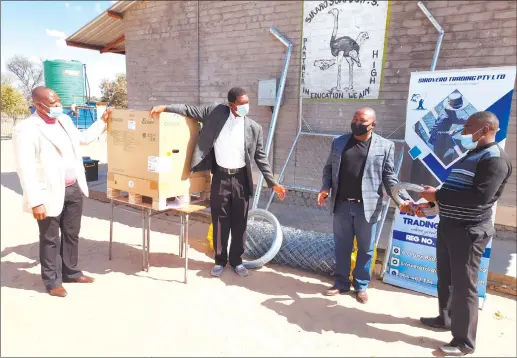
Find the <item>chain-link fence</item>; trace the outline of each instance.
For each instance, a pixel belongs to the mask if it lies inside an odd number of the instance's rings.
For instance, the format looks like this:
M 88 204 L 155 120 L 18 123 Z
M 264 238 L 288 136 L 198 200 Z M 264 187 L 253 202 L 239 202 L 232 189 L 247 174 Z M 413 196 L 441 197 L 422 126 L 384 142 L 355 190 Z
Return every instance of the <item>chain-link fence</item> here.
M 276 216 L 282 226 L 284 241 L 281 249 L 272 262 L 323 273 L 332 273 L 335 265 L 334 252 L 334 243 L 332 229 L 332 218 L 328 201 L 322 207 L 317 204 L 317 196 L 321 188 L 323 170 L 330 152 L 332 141 L 338 134 L 316 133 L 308 123 L 302 119 L 303 124 L 292 145 L 288 157 L 280 174 L 279 183 L 288 189 L 286 199 L 282 202 L 269 190 L 263 190 L 257 208 L 263 208 L 268 210 Z M 273 241 L 274 229 L 263 223 L 257 224 L 251 223 L 248 227 L 248 236 L 245 255 L 250 258 L 256 258 L 265 253 Z M 400 134 L 400 130 L 403 126 L 391 131 L 383 131 L 382 125 L 377 124 L 376 133 L 395 141 L 395 160 L 396 164 L 401 160 L 404 143 L 402 139 L 392 138 L 395 133 Z M 378 225 L 377 230 L 378 237 L 382 229 L 382 225 Z M 386 205 L 384 216 L 388 209 Z
M 328 204 L 320 207 L 317 203 L 317 196 L 321 188 L 323 170 L 330 152 L 332 142 L 338 135 L 319 133 L 302 130 L 295 139 L 291 153 L 284 166 L 279 182 L 288 189 L 286 199 L 281 201 L 268 190 L 263 190 L 260 197 L 258 207 L 271 211 L 278 219 L 281 225 L 298 229 L 326 233 L 332 233 L 332 222 Z M 395 142 L 395 162 L 399 161 L 404 141 L 400 139 L 388 138 Z M 306 123 L 303 127 L 311 129 Z M 382 135 L 377 129 L 378 134 Z
M 297 138 L 293 151 L 285 166 L 284 174 L 279 181 L 288 191 L 284 201 L 280 201 L 276 196 L 272 196 L 270 191 L 264 190 L 261 196 L 258 207 L 265 208 L 273 213 L 283 226 L 312 231 L 327 232 L 331 233 L 329 206 L 318 206 L 317 201 L 317 195 L 321 187 L 321 180 L 323 171 L 331 146 L 334 135 L 314 135 L 301 133 Z

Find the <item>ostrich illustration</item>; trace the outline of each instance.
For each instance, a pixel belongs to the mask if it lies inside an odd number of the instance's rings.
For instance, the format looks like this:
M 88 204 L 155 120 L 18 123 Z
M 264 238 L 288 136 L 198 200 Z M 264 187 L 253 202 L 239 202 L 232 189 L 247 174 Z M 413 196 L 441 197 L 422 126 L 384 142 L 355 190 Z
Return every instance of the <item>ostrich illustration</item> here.
M 359 67 L 361 67 L 361 63 L 359 57 L 360 48 L 369 37 L 368 32 L 360 32 L 356 40 L 354 40 L 348 36 L 337 38 L 339 10 L 334 8 L 328 12 L 334 16 L 334 26 L 332 35 L 330 41 L 331 54 L 336 58 L 332 60 L 319 60 L 315 61 L 314 65 L 320 67 L 321 70 L 325 70 L 337 63 L 338 67 L 337 80 L 337 86 L 330 91 L 333 92 L 342 92 L 341 83 L 341 66 L 345 58 L 349 65 L 349 87 L 344 89 L 347 90 L 353 91 L 353 71 L 354 63 Z

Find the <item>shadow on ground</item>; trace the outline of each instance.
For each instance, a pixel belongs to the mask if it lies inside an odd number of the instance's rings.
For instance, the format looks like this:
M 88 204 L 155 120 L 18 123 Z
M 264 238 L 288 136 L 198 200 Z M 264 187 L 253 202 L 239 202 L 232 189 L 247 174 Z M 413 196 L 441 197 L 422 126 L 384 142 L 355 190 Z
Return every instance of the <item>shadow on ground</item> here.
M 141 247 L 117 243 L 117 227 L 114 228 L 113 261 L 108 261 L 109 233 L 107 229 L 104 240 L 98 241 L 82 238 L 80 242 L 80 264 L 82 269 L 95 274 L 105 274 L 113 271 L 123 273 L 127 275 L 135 275 L 141 273 L 142 264 Z M 302 271 L 304 276 L 315 278 L 319 280 L 323 279 L 328 282 L 327 286 L 307 283 L 281 275 L 289 274 L 299 275 L 301 271 L 278 265 L 267 265 L 281 274 L 265 271 L 255 271 L 243 282 L 237 279 L 233 272 L 226 272 L 220 279 L 228 285 L 241 285 L 245 284 L 248 289 L 268 295 L 288 295 L 295 298 L 297 293 L 312 294 L 324 291 L 334 278 L 327 276 L 321 276 L 309 271 Z M 204 262 L 189 260 L 189 269 L 201 271 L 197 274 L 208 279 L 213 255 L 204 239 L 206 235 L 207 225 L 196 223 L 191 219 L 190 245 L 193 249 L 204 254 L 210 262 Z M 86 199 L 83 208 L 83 216 L 109 221 L 111 213 L 110 205 L 96 200 Z M 172 216 L 162 216 L 152 219 L 152 231 L 173 235 L 179 235 L 179 218 Z M 151 265 L 155 267 L 183 267 L 185 261 L 177 255 L 151 252 Z M 117 206 L 115 210 L 115 222 L 131 227 L 141 228 L 142 220 L 139 212 L 128 212 Z M 38 243 L 33 243 L 3 250 L 2 258 L 11 252 L 15 252 L 32 260 L 38 260 Z M 21 194 L 21 187 L 16 173 L 1 173 L 1 185 Z M 402 290 L 385 284 L 378 280 L 372 280 L 371 287 L 385 291 Z M 405 290 L 408 294 L 421 296 L 422 294 L 409 290 Z M 271 283 L 265 286 L 260 280 L 266 280 Z M 10 263 L 15 269 L 19 263 Z M 6 265 L 2 261 L 2 269 Z M 261 277 L 259 281 L 255 281 L 257 277 Z M 151 251 L 153 246 L 151 236 Z
M 22 189 L 18 176 L 16 172 L 2 172 L 1 175 L 1 185 L 15 192 L 21 196 L 22 195 L 23 195 Z
M 303 272 L 303 276 L 317 279 L 310 282 L 299 279 L 300 271 L 276 265 L 268 265 L 268 269 L 252 271 L 249 277 L 243 279 L 231 272 L 229 266 L 220 279 L 226 286 L 237 286 L 267 296 L 261 305 L 288 319 L 287 321 L 305 331 L 321 334 L 326 331 L 359 336 L 387 342 L 402 342 L 431 349 L 442 343 L 432 339 L 411 336 L 398 332 L 375 327 L 376 324 L 389 325 L 406 325 L 412 327 L 421 327 L 417 319 L 406 317 L 395 317 L 390 315 L 368 312 L 357 308 L 341 306 L 334 301 L 323 297 L 301 297 L 301 295 L 317 295 L 326 289 L 332 282 L 332 278 L 319 276 L 310 272 Z M 172 285 L 179 281 L 158 279 L 152 276 L 152 267 L 184 268 L 184 260 L 175 254 L 151 252 L 151 270 L 148 276 L 142 274 L 142 248 L 113 241 L 113 260 L 108 260 L 109 240 L 99 241 L 81 238 L 80 245 L 80 266 L 84 271 L 94 274 L 101 281 L 103 275 L 113 273 L 121 273 L 125 275 L 145 277 L 152 280 L 170 281 Z M 1 252 L 2 261 L 0 269 L 2 273 L 1 286 L 41 293 L 45 292 L 39 273 L 27 272 L 39 265 L 39 242 L 7 248 Z M 209 279 L 209 271 L 212 265 L 212 254 L 203 240 L 191 240 L 192 249 L 205 254 L 209 260 L 205 261 L 189 259 L 190 278 L 196 270 L 198 279 Z M 85 200 L 84 216 L 105 220 L 109 220 L 111 210 L 108 204 L 93 200 Z M 116 221 L 128 226 L 141 228 L 141 219 L 138 213 L 120 213 L 116 212 Z M 2 173 L 1 184 L 21 195 L 21 188 L 16 173 Z M 154 219 L 152 230 L 169 234 L 178 234 L 179 226 L 171 227 L 175 222 Z M 380 280 L 372 280 L 372 287 L 377 290 L 398 291 L 402 289 L 383 284 Z M 206 225 L 197 225 L 191 236 L 204 238 L 206 234 Z M 23 257 L 28 262 L 12 262 L 8 256 L 13 253 Z M 422 294 L 406 290 L 409 294 L 421 296 Z M 322 277 L 327 284 L 321 282 Z
M 341 306 L 334 301 L 321 297 L 302 298 L 299 294 L 312 295 L 322 292 L 327 286 L 323 284 L 303 281 L 290 275 L 295 270 L 285 269 L 275 265 L 273 270 L 255 270 L 244 280 L 227 269 L 220 279 L 227 285 L 242 287 L 271 297 L 262 302 L 263 306 L 286 318 L 290 323 L 299 326 L 302 330 L 321 334 L 325 331 L 355 335 L 387 342 L 403 341 L 409 344 L 432 348 L 441 342 L 431 339 L 411 336 L 394 331 L 373 327 L 374 324 L 407 325 L 413 327 L 420 327 L 417 320 L 407 317 L 394 317 L 389 315 L 373 313 L 354 308 Z M 84 270 L 97 276 L 98 281 L 103 279 L 99 276 L 115 272 L 127 275 L 141 276 L 142 258 L 140 248 L 120 243 L 113 243 L 113 261 L 108 260 L 108 251 L 109 243 L 81 238 L 80 266 Z M 39 246 L 37 242 L 4 249 L 1 254 L 2 260 L 1 265 L 2 279 L 1 286 L 41 293 L 45 292 L 39 274 L 25 271 L 38 265 Z M 152 277 L 152 267 L 184 268 L 184 260 L 173 254 L 159 253 L 151 253 L 151 269 L 149 279 L 159 280 Z M 190 259 L 189 269 L 197 272 L 198 279 L 208 279 L 211 263 Z M 14 253 L 32 262 L 9 262 L 7 256 Z
M 512 264 L 513 257 L 517 251 L 517 246 L 513 242 L 501 240 L 495 240 L 493 244 L 493 249 L 492 254 L 494 258 L 490 263 L 490 272 L 500 273 L 504 274 Z M 142 217 L 141 213 L 138 209 L 123 205 L 117 205 L 114 210 L 114 221 L 121 224 L 129 227 L 142 228 Z M 179 231 L 179 217 L 165 213 L 152 218 L 152 231 L 161 233 L 178 235 Z M 92 199 L 85 199 L 85 203 L 83 207 L 83 216 L 104 220 L 110 220 L 111 212 L 111 205 Z M 1 172 L 1 185 L 15 192 L 21 196 L 22 194 L 22 189 L 16 172 Z M 271 209 L 279 219 L 283 219 L 282 224 L 285 225 L 284 221 L 288 222 L 287 216 L 280 213 L 289 211 L 289 206 L 275 202 Z M 380 239 L 380 243 L 386 244 L 389 233 L 389 225 L 384 225 Z M 104 180 L 106 170 L 106 164 L 99 164 L 99 181 Z M 106 238 L 109 238 L 109 231 L 106 231 Z M 193 227 L 193 221 L 191 220 L 191 227 Z M 326 225 L 330 230 L 330 225 Z M 294 228 L 298 225 L 292 225 Z M 201 235 L 206 235 L 206 232 Z
M 396 317 L 389 315 L 369 312 L 355 308 L 342 306 L 333 301 L 323 298 L 288 298 L 270 298 L 263 302 L 263 306 L 274 311 L 287 319 L 289 323 L 299 326 L 303 331 L 321 334 L 327 331 L 344 334 L 356 335 L 357 337 L 373 339 L 389 343 L 401 341 L 413 345 L 431 349 L 443 343 L 435 339 L 411 336 L 395 331 L 374 327 L 375 324 L 396 325 L 406 325 L 418 328 L 423 328 L 417 319 L 406 317 Z
M 86 272 L 96 275 L 102 275 L 115 272 L 137 277 L 142 275 L 142 247 L 113 242 L 112 253 L 112 260 L 109 260 L 109 242 L 91 240 L 80 237 L 79 267 Z M 15 246 L 4 249 L 1 254 L 1 265 L 2 279 L 1 286 L 19 289 L 32 290 L 39 292 L 45 292 L 42 286 L 40 274 L 25 271 L 39 265 L 39 242 L 34 243 Z M 184 259 L 173 254 L 163 253 L 151 253 L 150 258 L 152 274 L 152 267 L 184 268 Z M 189 270 L 205 270 L 210 268 L 209 263 L 192 260 L 189 260 Z M 33 262 L 10 262 L 7 256 L 13 253 Z

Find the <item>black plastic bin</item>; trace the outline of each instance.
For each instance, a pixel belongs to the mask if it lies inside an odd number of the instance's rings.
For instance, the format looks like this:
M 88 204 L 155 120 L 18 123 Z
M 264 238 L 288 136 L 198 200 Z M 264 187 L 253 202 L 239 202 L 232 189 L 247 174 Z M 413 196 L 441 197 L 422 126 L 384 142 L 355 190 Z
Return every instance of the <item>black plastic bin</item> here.
M 94 160 L 89 157 L 83 157 L 83 165 L 85 169 L 86 180 L 87 182 L 96 181 L 98 180 L 98 166 L 99 160 Z

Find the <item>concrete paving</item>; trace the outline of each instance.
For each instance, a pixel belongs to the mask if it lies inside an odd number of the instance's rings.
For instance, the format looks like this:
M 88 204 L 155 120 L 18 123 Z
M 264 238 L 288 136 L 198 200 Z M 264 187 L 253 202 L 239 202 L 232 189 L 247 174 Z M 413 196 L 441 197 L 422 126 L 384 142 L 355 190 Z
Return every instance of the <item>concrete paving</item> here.
M 39 274 L 37 225 L 33 218 L 21 210 L 21 193 L 11 154 L 11 142 L 2 140 L 1 177 L 1 356 L 300 356 L 437 356 L 436 347 L 449 341 L 451 333 L 428 330 L 418 323 L 419 316 L 431 316 L 437 314 L 437 300 L 433 298 L 373 281 L 368 305 L 359 305 L 351 295 L 328 298 L 320 294 L 330 283 L 329 278 L 273 265 L 254 271 L 246 278 L 240 278 L 228 269 L 219 280 L 208 277 L 212 261 L 206 240 L 207 224 L 196 222 L 191 224 L 190 279 L 188 284 L 183 283 L 183 260 L 177 256 L 179 226 L 175 218 L 154 219 L 152 224 L 151 255 L 151 271 L 147 273 L 141 271 L 141 243 L 140 216 L 124 211 L 116 211 L 114 258 L 108 261 L 109 205 L 93 199 L 85 199 L 80 244 L 80 266 L 97 280 L 92 284 L 66 284 L 69 296 L 63 299 L 51 297 L 45 293 Z M 491 292 L 484 310 L 480 312 L 477 350 L 474 356 L 516 356 L 516 300 L 512 297 Z

